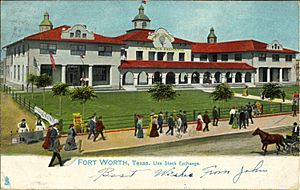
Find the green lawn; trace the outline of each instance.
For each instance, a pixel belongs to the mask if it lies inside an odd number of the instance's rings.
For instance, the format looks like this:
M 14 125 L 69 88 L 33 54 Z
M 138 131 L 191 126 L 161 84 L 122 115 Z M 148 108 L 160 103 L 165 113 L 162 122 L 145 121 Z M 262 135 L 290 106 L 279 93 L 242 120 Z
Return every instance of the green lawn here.
M 99 92 L 96 99 L 87 103 L 86 108 L 86 117 L 91 116 L 95 113 L 102 116 L 107 129 L 133 127 L 133 117 L 135 113 L 140 113 L 144 115 L 144 124 L 147 124 L 149 114 L 152 112 L 158 113 L 161 108 L 160 104 L 152 100 L 150 96 L 147 92 Z M 203 113 L 207 110 L 211 114 L 212 107 L 215 105 L 225 109 L 221 109 L 222 115 L 223 117 L 228 116 L 229 108 L 233 106 L 237 106 L 239 107 L 246 104 L 250 101 L 251 103 L 255 102 L 247 99 L 239 98 L 235 98 L 224 103 L 213 102 L 213 100 L 208 96 L 211 94 L 198 90 L 190 90 L 186 91 L 177 91 L 180 95 L 174 100 L 165 103 L 163 110 L 170 112 L 182 110 L 187 111 L 188 121 L 193 120 L 194 114 L 200 111 Z M 61 117 L 58 114 L 58 97 L 53 96 L 51 91 L 46 93 L 46 106 L 45 111 L 52 114 L 56 118 L 64 120 L 64 125 L 72 123 L 72 113 L 77 112 L 82 112 L 82 105 L 78 102 L 73 102 L 67 97 L 63 97 L 63 113 Z M 42 93 L 34 93 L 34 99 L 31 99 L 31 93 L 27 94 L 22 94 L 26 99 L 31 101 L 40 107 L 42 107 Z
M 286 94 L 286 99 L 292 100 L 293 98 L 294 91 L 295 92 L 299 92 L 299 85 L 291 85 L 287 86 L 282 86 L 282 87 L 284 90 Z M 260 96 L 262 91 L 262 87 L 252 87 L 254 88 L 249 87 L 249 91 L 248 89 L 250 95 Z M 232 89 L 234 92 L 242 94 L 243 88 L 232 88 Z

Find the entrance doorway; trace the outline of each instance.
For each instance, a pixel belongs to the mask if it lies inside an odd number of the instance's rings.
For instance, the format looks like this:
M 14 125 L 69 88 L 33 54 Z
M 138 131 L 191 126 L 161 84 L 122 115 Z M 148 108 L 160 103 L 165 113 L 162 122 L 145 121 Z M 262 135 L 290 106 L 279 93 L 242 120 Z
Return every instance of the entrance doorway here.
M 88 78 L 88 66 L 83 66 L 69 65 L 71 66 L 67 66 L 66 71 L 66 80 L 67 84 L 69 84 L 75 86 L 80 86 L 81 84 L 80 79 L 83 78 Z

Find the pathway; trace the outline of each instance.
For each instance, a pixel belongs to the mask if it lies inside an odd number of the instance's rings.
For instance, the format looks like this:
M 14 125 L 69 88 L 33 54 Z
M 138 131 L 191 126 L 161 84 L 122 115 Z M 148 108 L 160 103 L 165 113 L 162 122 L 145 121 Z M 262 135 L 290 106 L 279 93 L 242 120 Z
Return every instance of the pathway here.
M 95 143 L 91 140 L 87 140 L 87 135 L 77 136 L 77 142 L 80 138 L 82 141 L 82 153 L 86 153 L 107 150 L 128 148 L 137 147 L 148 145 L 160 144 L 161 143 L 166 143 L 184 140 L 191 139 L 207 137 L 240 133 L 252 131 L 258 127 L 264 129 L 274 128 L 278 127 L 287 126 L 291 126 L 293 122 L 297 122 L 299 120 L 298 117 L 292 117 L 291 114 L 281 114 L 283 115 L 262 116 L 264 117 L 254 118 L 254 124 L 250 124 L 247 129 L 232 129 L 228 124 L 228 120 L 220 121 L 218 127 L 210 125 L 210 132 L 195 131 L 196 123 L 190 124 L 189 123 L 188 132 L 183 135 L 180 139 L 175 136 L 168 135 L 164 135 L 168 127 L 164 127 L 163 134 L 156 138 L 150 138 L 146 136 L 142 139 L 135 138 L 133 134 L 134 133 L 133 129 L 117 130 L 111 130 L 105 132 L 106 141 L 98 140 Z M 66 137 L 62 137 L 61 142 L 65 142 Z M 144 129 L 144 133 L 146 133 L 147 129 Z

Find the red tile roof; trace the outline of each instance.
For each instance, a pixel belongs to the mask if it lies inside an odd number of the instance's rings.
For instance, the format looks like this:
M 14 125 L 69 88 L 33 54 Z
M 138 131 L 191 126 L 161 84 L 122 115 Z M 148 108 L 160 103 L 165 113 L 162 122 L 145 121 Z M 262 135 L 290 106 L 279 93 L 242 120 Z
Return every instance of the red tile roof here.
M 152 68 L 163 69 L 228 69 L 249 70 L 255 70 L 255 68 L 245 63 L 239 62 L 189 62 L 169 61 L 153 61 L 133 60 L 125 60 L 127 61 L 123 61 L 119 67 L 119 68 L 124 69 L 130 68 L 131 69 L 135 68 L 142 69 L 148 69 Z
M 94 33 L 94 37 L 96 37 L 92 40 L 84 39 L 67 39 L 61 38 L 61 34 L 63 29 L 66 30 L 70 28 L 70 26 L 64 25 L 47 31 L 38 33 L 24 38 L 24 40 L 42 40 L 57 41 L 76 42 L 95 43 L 100 43 L 119 44 L 125 44 L 123 41 L 109 37 L 107 37 Z
M 136 30 L 132 30 L 128 31 L 128 33 L 115 37 L 114 39 L 117 39 L 125 41 L 133 41 L 148 42 L 152 42 L 152 40 L 148 39 L 149 33 L 151 33 L 155 31 L 156 30 L 144 29 L 134 29 Z M 178 43 L 193 44 L 193 42 L 192 42 L 178 38 L 174 37 L 175 41 L 172 43 Z
M 297 53 L 297 51 L 292 50 L 283 48 L 283 50 L 267 50 L 266 48 L 268 44 L 254 40 L 242 40 L 238 41 L 222 42 L 213 44 L 205 43 L 194 43 L 192 46 L 192 52 L 197 53 L 211 53 L 240 52 L 266 52 L 287 53 Z

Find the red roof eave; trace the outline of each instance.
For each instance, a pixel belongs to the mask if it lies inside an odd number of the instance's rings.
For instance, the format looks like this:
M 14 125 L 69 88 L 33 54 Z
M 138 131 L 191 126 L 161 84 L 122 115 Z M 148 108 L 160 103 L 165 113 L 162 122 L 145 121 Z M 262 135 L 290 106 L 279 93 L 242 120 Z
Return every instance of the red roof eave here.
M 251 66 L 246 63 L 240 62 L 190 62 L 170 61 L 151 61 L 131 60 L 127 60 L 122 62 L 122 64 L 118 67 L 121 69 L 150 69 L 154 68 L 161 69 L 229 69 L 250 70 L 255 70 L 257 69 Z

